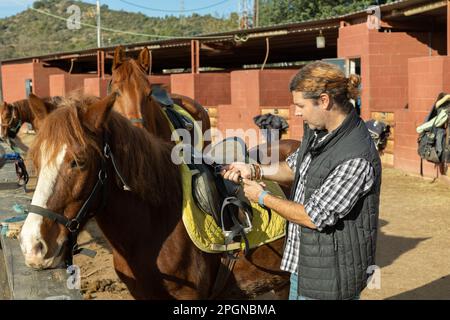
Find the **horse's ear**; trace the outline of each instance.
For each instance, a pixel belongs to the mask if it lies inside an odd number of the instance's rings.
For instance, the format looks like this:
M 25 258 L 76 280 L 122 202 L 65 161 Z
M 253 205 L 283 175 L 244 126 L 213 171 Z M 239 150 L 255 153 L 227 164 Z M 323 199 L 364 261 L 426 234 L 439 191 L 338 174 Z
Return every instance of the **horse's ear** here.
M 123 47 L 121 46 L 119 46 L 115 48 L 114 55 L 113 66 L 113 70 L 114 70 L 120 66 L 123 62 L 125 59 L 125 51 Z
M 139 55 L 139 57 L 138 61 L 140 65 L 144 70 L 146 74 L 148 74 L 152 63 L 149 49 L 146 47 L 142 49 Z
M 102 126 L 105 122 L 110 114 L 115 102 L 116 97 L 115 93 L 109 95 L 105 98 L 89 106 L 87 110 L 83 116 L 84 123 L 93 131 L 98 131 Z
M 36 118 L 41 120 L 45 118 L 52 110 L 55 106 L 48 105 L 40 98 L 32 93 L 30 93 L 28 100 L 30 108 L 32 112 Z

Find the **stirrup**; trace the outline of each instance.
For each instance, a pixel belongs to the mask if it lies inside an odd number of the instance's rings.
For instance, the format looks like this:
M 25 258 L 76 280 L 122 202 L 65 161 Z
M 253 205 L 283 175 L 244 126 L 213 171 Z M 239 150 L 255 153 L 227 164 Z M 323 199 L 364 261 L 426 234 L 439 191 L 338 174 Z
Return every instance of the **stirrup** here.
M 245 244 L 244 251 L 244 255 L 246 256 L 250 249 L 249 241 L 246 235 L 252 230 L 252 225 L 250 217 L 247 211 L 252 209 L 250 207 L 246 209 L 241 201 L 235 197 L 228 197 L 224 199 L 221 210 L 221 228 L 224 236 L 224 240 L 225 248 L 228 258 L 234 260 L 239 258 L 233 254 L 227 251 L 227 245 L 234 243 L 234 238 L 239 235 L 242 237 L 241 242 L 243 239 Z M 225 207 L 230 204 L 233 204 L 237 206 L 242 209 L 246 219 L 246 226 L 241 225 L 240 221 L 233 215 L 230 216 L 234 224 L 231 228 L 231 230 L 225 230 L 223 218 L 224 212 Z
M 242 207 L 237 204 L 242 202 L 235 197 L 228 197 L 224 199 L 222 206 L 220 214 L 221 218 L 221 228 L 226 241 L 228 239 L 232 240 L 228 244 L 232 242 L 234 237 L 242 230 L 243 230 L 245 234 L 249 233 L 252 229 L 252 225 L 251 220 L 247 211 Z M 240 208 L 242 208 L 246 219 L 246 226 L 241 225 L 238 221 L 232 218 L 234 223 L 235 223 L 231 230 L 225 230 L 224 221 L 224 211 L 226 206 L 231 204 L 236 205 Z

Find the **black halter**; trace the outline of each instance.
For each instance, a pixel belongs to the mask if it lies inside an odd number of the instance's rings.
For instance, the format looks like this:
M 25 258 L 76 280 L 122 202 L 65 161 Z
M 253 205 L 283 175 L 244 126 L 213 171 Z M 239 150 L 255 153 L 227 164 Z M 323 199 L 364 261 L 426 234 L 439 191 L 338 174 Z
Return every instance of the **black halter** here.
M 13 104 L 11 105 L 12 109 L 12 114 L 11 119 L 7 126 L 8 126 L 7 132 L 7 136 L 12 139 L 13 139 L 16 137 L 18 132 L 22 125 L 23 124 L 18 112 L 17 107 L 17 106 Z M 17 118 L 18 122 L 17 122 L 16 126 L 12 127 L 11 126 L 16 118 Z M 16 114 L 16 117 L 13 115 Z
M 124 182 L 122 177 L 119 172 L 105 134 L 105 138 L 103 152 L 103 156 L 101 159 L 101 167 L 98 173 L 98 179 L 89 196 L 73 219 L 69 219 L 62 214 L 59 214 L 42 207 L 30 205 L 28 211 L 37 214 L 55 221 L 67 228 L 69 232 L 68 241 L 68 245 L 71 249 L 65 261 L 67 266 L 72 265 L 73 259 L 73 255 L 80 253 L 83 249 L 78 248 L 77 239 L 81 227 L 91 218 L 96 214 L 91 209 L 93 203 L 97 198 L 99 193 L 102 192 L 102 201 L 100 207 L 96 211 L 102 210 L 106 204 L 107 197 L 105 185 L 108 179 L 106 164 L 107 159 L 111 159 L 115 172 L 124 185 L 124 190 L 131 190 Z

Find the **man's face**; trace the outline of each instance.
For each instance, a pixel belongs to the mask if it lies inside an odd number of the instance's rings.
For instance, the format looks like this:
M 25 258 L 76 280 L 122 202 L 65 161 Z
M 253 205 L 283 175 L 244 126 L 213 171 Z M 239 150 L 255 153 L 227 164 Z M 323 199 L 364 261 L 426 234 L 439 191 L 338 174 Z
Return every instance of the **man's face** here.
M 323 97 L 318 99 L 318 104 L 314 105 L 314 99 L 303 99 L 303 93 L 298 91 L 293 91 L 293 97 L 295 108 L 295 116 L 301 116 L 308 125 L 310 129 L 315 130 L 321 130 L 325 129 L 326 119 L 326 108 L 324 103 L 329 103 L 324 101 Z

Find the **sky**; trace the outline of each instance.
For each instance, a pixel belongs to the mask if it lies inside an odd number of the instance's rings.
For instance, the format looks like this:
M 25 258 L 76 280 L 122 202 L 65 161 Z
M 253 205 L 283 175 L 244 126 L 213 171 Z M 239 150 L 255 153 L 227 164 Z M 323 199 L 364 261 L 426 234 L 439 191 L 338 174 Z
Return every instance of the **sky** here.
M 99 0 L 102 5 L 108 5 L 109 8 L 115 10 L 121 10 L 133 12 L 140 12 L 146 15 L 151 16 L 180 15 L 181 3 L 184 2 L 185 15 L 189 15 L 193 13 L 204 14 L 211 14 L 221 16 L 223 15 L 228 16 L 232 11 L 237 12 L 239 0 Z M 28 6 L 31 6 L 34 1 L 30 0 L 0 0 L 0 18 L 14 15 L 22 11 L 26 10 Z M 95 4 L 97 0 L 84 0 L 83 2 Z

